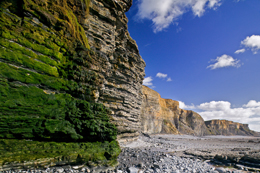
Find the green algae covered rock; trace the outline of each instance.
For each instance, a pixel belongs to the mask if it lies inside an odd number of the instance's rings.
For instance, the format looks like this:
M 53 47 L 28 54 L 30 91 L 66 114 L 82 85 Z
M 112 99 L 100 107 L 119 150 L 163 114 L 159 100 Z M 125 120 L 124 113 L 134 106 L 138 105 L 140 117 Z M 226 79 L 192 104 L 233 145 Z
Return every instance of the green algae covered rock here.
M 86 102 L 88 101 L 73 98 L 70 94 L 47 94 L 41 89 L 34 86 L 24 86 L 14 82 L 9 83 L 2 79 L 0 85 L 1 90 L 0 101 L 0 138 L 13 139 L 28 139 L 54 141 L 89 141 L 93 142 L 98 141 L 111 141 L 116 139 L 116 130 L 114 126 L 109 123 L 109 110 L 101 104 Z
M 88 163 L 88 161 L 111 165 L 116 163 L 116 159 L 120 151 L 119 145 L 116 141 L 117 129 L 110 121 L 110 110 L 101 104 L 94 102 L 93 92 L 101 83 L 97 74 L 89 69 L 92 60 L 87 38 L 81 22 L 87 20 L 89 0 L 5 0 L 0 2 L 0 154 L 0 165 L 15 162 L 21 163 L 39 159 L 51 159 L 54 163 L 66 159 L 68 164 L 75 163 Z M 50 163 L 44 161 L 45 165 Z
M 97 142 L 93 143 L 87 142 L 76 143 L 60 142 L 46 142 L 11 139 L 0 139 L 0 170 L 2 170 L 9 165 L 12 165 L 13 168 L 28 168 L 50 166 L 69 164 L 90 164 L 91 166 L 104 165 L 115 165 L 117 157 L 121 150 L 119 149 L 116 141 L 106 142 Z

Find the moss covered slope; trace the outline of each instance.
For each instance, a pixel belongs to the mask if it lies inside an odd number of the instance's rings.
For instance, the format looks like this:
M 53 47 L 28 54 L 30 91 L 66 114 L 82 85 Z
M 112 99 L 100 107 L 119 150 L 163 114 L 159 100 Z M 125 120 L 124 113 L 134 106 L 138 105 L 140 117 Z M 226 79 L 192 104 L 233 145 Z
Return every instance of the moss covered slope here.
M 117 156 L 120 152 L 119 145 L 115 142 L 117 131 L 115 126 L 110 123 L 110 111 L 102 105 L 94 102 L 92 93 L 101 83 L 97 74 L 89 70 L 89 66 L 92 62 L 91 54 L 85 32 L 80 22 L 87 19 L 89 0 L 5 0 L 0 2 L 0 139 L 0 165 L 15 161 L 21 162 L 46 158 L 65 160 L 72 157 L 68 163 L 94 161 L 110 164 L 115 163 Z M 89 152 L 92 147 L 96 148 L 95 152 Z

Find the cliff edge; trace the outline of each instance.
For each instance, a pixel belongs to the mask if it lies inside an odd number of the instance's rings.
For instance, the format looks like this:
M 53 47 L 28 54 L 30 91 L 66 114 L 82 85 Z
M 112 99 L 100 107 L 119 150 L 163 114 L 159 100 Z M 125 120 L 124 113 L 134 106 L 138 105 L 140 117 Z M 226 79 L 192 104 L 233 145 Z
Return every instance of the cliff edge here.
M 141 110 L 141 131 L 145 133 L 152 134 L 185 134 L 198 136 L 213 135 L 222 135 L 227 136 L 231 135 L 254 136 L 260 136 L 258 132 L 253 131 L 249 129 L 248 124 L 243 124 L 230 121 L 226 120 L 214 120 L 206 121 L 197 113 L 193 111 L 189 110 L 179 109 L 179 102 L 169 99 L 165 99 L 161 98 L 160 94 L 146 86 L 143 86 L 142 90 L 143 92 L 143 100 Z
M 249 129 L 248 124 L 243 124 L 231 121 L 225 120 L 208 120 L 210 121 L 205 121 L 205 123 L 207 127 L 212 135 L 222 135 L 226 136 L 233 135 L 250 136 L 259 136 L 259 133 L 256 132 Z
M 169 99 L 164 99 L 155 91 L 151 89 L 146 86 L 143 86 L 143 100 L 141 110 L 141 122 L 142 124 L 141 129 L 144 133 L 153 134 L 163 133 L 168 134 L 186 134 L 199 136 L 208 135 L 210 134 L 205 124 L 203 119 L 200 115 L 193 111 L 181 109 L 179 107 L 179 102 Z

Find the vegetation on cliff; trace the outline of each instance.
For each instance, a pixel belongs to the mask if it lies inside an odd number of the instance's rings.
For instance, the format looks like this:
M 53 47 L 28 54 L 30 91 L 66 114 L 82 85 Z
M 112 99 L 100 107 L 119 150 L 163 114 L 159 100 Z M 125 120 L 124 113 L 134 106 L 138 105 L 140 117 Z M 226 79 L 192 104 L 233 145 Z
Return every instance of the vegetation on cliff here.
M 93 93 L 101 83 L 97 74 L 89 70 L 93 54 L 90 50 L 87 39 L 82 23 L 87 17 L 90 0 L 41 0 L 5 0 L 0 3 L 0 139 L 0 164 L 16 161 L 20 162 L 45 158 L 61 159 L 71 158 L 69 163 L 78 162 L 97 161 L 108 164 L 114 164 L 120 151 L 116 138 L 117 132 L 116 127 L 110 123 L 110 110 L 101 104 L 95 103 Z M 90 152 L 93 148 L 97 149 Z

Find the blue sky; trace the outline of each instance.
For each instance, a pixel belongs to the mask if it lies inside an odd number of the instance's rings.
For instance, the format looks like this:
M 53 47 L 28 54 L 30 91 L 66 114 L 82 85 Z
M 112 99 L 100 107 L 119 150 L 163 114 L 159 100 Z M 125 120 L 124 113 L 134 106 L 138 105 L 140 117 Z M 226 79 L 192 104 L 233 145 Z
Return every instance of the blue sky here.
M 128 26 L 131 37 L 136 41 L 139 48 L 140 54 L 146 63 L 146 75 L 144 84 L 148 86 L 161 94 L 162 98 L 168 98 L 180 101 L 180 106 L 185 109 L 193 110 L 201 114 L 205 120 L 212 119 L 225 119 L 242 123 L 247 123 L 252 130 L 260 131 L 260 81 L 259 77 L 260 71 L 260 0 L 155 0 L 133 0 L 133 5 L 127 13 L 129 21 Z

